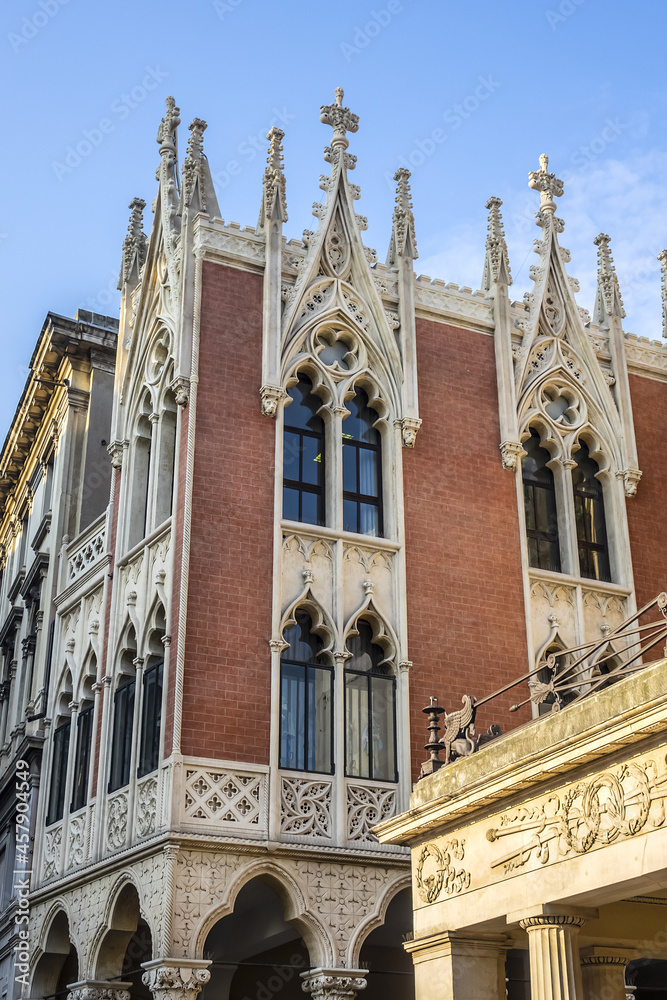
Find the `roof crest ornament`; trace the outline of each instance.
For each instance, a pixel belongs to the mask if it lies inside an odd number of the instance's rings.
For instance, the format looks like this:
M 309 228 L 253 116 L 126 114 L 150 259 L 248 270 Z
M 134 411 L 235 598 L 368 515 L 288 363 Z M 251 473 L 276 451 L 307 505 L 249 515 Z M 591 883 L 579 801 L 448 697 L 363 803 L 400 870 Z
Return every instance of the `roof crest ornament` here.
M 413 208 L 409 180 L 411 172 L 402 166 L 395 172 L 394 179 L 397 183 L 397 188 L 392 223 L 392 233 L 387 260 L 389 266 L 394 265 L 399 257 L 408 257 L 414 260 L 418 257 L 415 234 Z
M 493 282 L 511 285 L 512 281 L 508 251 L 500 209 L 503 203 L 500 198 L 493 196 L 484 205 L 489 212 L 486 244 L 487 260 Z M 485 273 L 483 285 L 490 287 L 489 276 Z
M 667 249 L 662 249 L 657 258 L 661 263 L 661 282 L 662 304 L 663 326 L 663 330 L 662 334 L 663 338 L 667 338 Z
M 177 135 L 177 128 L 181 121 L 180 116 L 180 110 L 175 104 L 175 100 L 173 96 L 168 96 L 165 101 L 166 107 L 166 111 L 164 116 L 161 120 L 158 130 L 157 141 L 160 145 L 160 153 L 163 154 L 163 147 L 165 152 L 171 149 L 176 153 Z
M 547 215 L 554 214 L 556 207 L 553 197 L 562 197 L 564 188 L 563 182 L 552 173 L 548 172 L 549 157 L 544 153 L 540 157 L 540 170 L 529 172 L 529 187 L 540 191 L 540 212 Z
M 134 197 L 129 206 L 131 212 L 128 230 L 123 242 L 121 273 L 118 287 L 122 288 L 123 284 L 129 281 L 136 266 L 136 277 L 138 281 L 139 273 L 146 259 L 148 239 L 142 230 L 143 224 L 143 211 L 146 206 L 144 199 Z
M 598 292 L 602 300 L 600 304 L 596 300 L 595 321 L 599 323 L 603 319 L 602 304 L 609 315 L 618 316 L 622 318 L 626 316 L 623 304 L 618 279 L 610 249 L 610 238 L 607 234 L 601 233 L 593 241 L 598 248 Z
M 351 112 L 349 108 L 342 105 L 344 90 L 338 86 L 335 90 L 335 104 L 321 106 L 320 122 L 331 126 L 333 130 L 333 135 L 331 143 L 331 153 L 333 159 L 337 150 L 346 150 L 349 144 L 346 132 L 357 132 L 358 128 L 359 116 Z M 328 159 L 326 148 L 325 150 L 325 159 Z
M 199 175 L 203 158 L 203 134 L 207 126 L 206 121 L 195 117 L 189 126 L 190 134 L 186 156 L 183 163 L 182 177 L 184 204 L 189 206 L 194 192 L 196 179 Z M 200 189 L 201 211 L 206 211 L 205 195 L 203 186 L 200 182 Z
M 285 134 L 281 129 L 274 126 L 269 131 L 266 137 L 269 142 L 267 161 L 263 179 L 263 193 L 262 204 L 260 213 L 259 228 L 262 228 L 267 219 L 277 218 L 283 223 L 288 219 L 286 202 L 285 183 L 282 140 Z

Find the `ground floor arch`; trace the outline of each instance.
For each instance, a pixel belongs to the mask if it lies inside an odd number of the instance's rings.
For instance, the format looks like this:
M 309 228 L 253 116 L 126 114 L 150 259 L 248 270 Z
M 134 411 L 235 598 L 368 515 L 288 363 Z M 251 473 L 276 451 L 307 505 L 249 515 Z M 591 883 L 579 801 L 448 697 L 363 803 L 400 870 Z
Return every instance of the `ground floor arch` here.
M 69 983 L 77 983 L 79 971 L 79 962 L 77 950 L 71 939 L 68 916 L 62 908 L 54 914 L 45 937 L 42 953 L 36 963 L 29 995 L 33 997 L 52 997 L 63 998 L 67 996 Z

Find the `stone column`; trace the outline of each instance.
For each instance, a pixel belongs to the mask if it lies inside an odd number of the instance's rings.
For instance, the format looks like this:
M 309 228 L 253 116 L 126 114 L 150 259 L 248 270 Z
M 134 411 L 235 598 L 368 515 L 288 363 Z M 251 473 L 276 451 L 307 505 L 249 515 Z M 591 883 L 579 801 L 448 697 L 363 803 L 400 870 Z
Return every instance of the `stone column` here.
M 211 963 L 210 960 L 197 960 L 181 958 L 164 958 L 144 963 L 142 967 L 146 970 L 143 974 L 142 982 L 151 989 L 154 1000 L 196 1000 L 202 988 L 211 979 L 208 967 Z
M 531 1000 L 584 1000 L 577 936 L 579 929 L 587 919 L 583 916 L 569 915 L 543 915 L 525 917 L 519 923 L 528 933 L 529 947 Z
M 582 977 L 586 1000 L 625 1000 L 626 996 L 625 973 L 627 965 L 640 957 L 640 953 L 631 949 L 611 947 L 597 945 L 582 949 L 580 954 L 581 960 Z
M 77 983 L 68 985 L 67 989 L 69 990 L 67 1000 L 130 1000 L 131 982 L 100 980 L 85 980 Z
M 436 996 L 442 1000 L 505 1000 L 505 960 L 510 941 L 505 935 L 498 935 L 473 937 L 451 932 L 444 932 L 406 943 L 405 949 L 412 954 L 415 974 L 415 1000 L 432 1000 Z
M 317 968 L 301 974 L 303 992 L 311 994 L 314 1000 L 355 1000 L 357 992 L 366 988 L 366 970 Z

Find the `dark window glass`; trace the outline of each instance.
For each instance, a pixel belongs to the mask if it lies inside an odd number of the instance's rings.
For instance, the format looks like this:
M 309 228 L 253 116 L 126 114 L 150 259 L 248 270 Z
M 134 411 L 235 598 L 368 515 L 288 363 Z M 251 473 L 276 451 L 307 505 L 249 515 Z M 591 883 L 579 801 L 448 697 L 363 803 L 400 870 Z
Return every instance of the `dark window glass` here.
M 296 611 L 296 624 L 283 635 L 290 646 L 281 653 L 281 712 L 280 735 L 280 766 L 284 768 L 333 774 L 333 669 L 321 662 L 322 642 L 311 630 L 311 619 L 306 611 Z
M 522 470 L 525 518 L 529 560 L 530 566 L 560 572 L 560 560 L 555 490 L 553 474 L 546 464 L 550 461 L 549 452 L 540 447 L 540 435 L 532 428 L 529 439 L 523 443 L 527 453 L 522 462 Z
M 599 467 L 590 456 L 588 447 L 585 442 L 580 441 L 580 447 L 573 455 L 576 465 L 572 472 L 572 478 L 580 572 L 582 577 L 605 581 L 611 581 L 602 484 L 596 477 Z
M 159 761 L 161 722 L 163 670 L 163 661 L 159 661 L 144 672 L 143 683 L 142 717 L 141 726 L 141 741 L 139 755 L 138 778 L 157 769 Z
M 71 726 L 71 721 L 69 719 L 55 730 L 53 740 L 53 752 L 48 812 L 46 821 L 47 825 L 57 822 L 63 818 L 66 788 L 67 769 Z
M 367 395 L 362 388 L 357 388 L 354 398 L 346 404 L 351 414 L 343 421 L 343 526 L 345 530 L 368 535 L 382 535 L 383 528 L 381 458 L 381 437 L 374 425 L 379 415 L 369 407 Z
M 120 684 L 114 695 L 114 715 L 112 737 L 112 751 L 109 790 L 111 792 L 128 784 L 130 775 L 134 706 L 136 682 L 134 677 L 125 676 L 121 679 Z
M 71 810 L 75 811 L 85 806 L 87 802 L 88 782 L 94 708 L 91 706 L 79 713 L 77 721 L 76 752 L 74 771 L 74 785 L 71 806 Z
M 312 392 L 312 383 L 305 375 L 300 374 L 296 385 L 287 391 L 292 401 L 285 409 L 285 422 L 283 446 L 283 515 L 285 519 L 317 524 L 325 524 L 325 433 L 324 424 L 317 412 L 322 403 Z
M 384 656 L 382 649 L 372 642 L 372 628 L 366 621 L 360 620 L 357 624 L 358 635 L 349 637 L 347 648 L 353 654 L 345 669 L 346 776 L 389 781 L 397 781 L 395 722 L 395 679 L 382 664 Z

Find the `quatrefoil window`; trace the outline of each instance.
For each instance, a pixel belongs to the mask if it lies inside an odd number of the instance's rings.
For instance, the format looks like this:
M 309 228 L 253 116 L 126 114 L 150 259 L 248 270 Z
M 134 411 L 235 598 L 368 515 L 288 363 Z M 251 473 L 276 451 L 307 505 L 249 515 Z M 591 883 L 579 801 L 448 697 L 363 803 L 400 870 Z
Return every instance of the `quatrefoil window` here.
M 570 426 L 578 423 L 581 417 L 579 407 L 579 400 L 573 391 L 566 386 L 550 385 L 542 390 L 542 404 L 546 413 L 558 424 Z
M 325 366 L 332 369 L 345 372 L 352 370 L 357 364 L 357 349 L 355 341 L 351 334 L 346 331 L 336 328 L 325 328 L 317 332 L 315 340 L 317 355 Z

